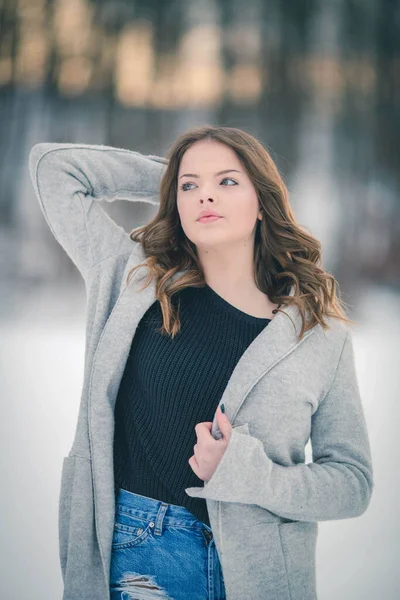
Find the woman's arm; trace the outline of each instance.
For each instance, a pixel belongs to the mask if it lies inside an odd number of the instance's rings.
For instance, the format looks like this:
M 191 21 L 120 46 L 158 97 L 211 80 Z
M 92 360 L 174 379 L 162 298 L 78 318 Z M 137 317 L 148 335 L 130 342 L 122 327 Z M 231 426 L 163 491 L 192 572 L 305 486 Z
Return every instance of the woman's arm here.
M 45 218 L 55 238 L 69 256 L 84 277 L 88 270 L 100 262 L 116 254 L 133 250 L 134 242 L 130 239 L 129 234 L 110 217 L 98 202 L 102 200 L 110 202 L 118 199 L 132 201 L 141 201 L 156 205 L 159 203 L 159 189 L 161 178 L 166 168 L 167 160 L 153 155 L 146 156 L 137 152 L 103 145 L 40 143 L 32 147 L 29 157 L 29 169 L 36 195 Z
M 212 477 L 203 487 L 185 488 L 189 496 L 229 502 L 256 504 L 284 518 L 301 521 L 320 521 L 350 518 L 360 516 L 368 507 L 373 489 L 373 472 L 369 440 L 355 370 L 353 345 L 351 331 L 347 330 L 341 354 L 331 387 L 312 417 L 311 439 L 313 458 L 313 463 L 284 466 L 272 461 L 264 451 L 263 443 L 256 437 L 238 432 L 233 429 L 225 452 Z

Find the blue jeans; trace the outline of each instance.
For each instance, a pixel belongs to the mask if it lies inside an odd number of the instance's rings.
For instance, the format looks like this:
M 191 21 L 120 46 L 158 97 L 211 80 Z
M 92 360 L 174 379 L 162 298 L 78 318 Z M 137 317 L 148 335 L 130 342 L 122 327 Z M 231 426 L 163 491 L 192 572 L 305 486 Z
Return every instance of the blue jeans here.
M 110 572 L 110 600 L 148 600 L 226 600 L 225 590 L 222 571 L 211 528 L 182 506 L 171 504 L 127 491 L 119 488 L 117 495 Z

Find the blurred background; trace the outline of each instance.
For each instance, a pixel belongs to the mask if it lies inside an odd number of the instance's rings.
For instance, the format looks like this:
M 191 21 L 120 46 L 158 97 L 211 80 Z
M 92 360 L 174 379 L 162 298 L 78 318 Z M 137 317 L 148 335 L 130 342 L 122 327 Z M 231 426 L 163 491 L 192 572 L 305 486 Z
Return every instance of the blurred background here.
M 375 491 L 368 511 L 358 519 L 320 523 L 317 560 L 317 581 L 320 600 L 391 600 L 400 597 L 400 583 L 396 557 L 400 552 L 398 452 L 396 442 L 399 419 L 400 249 L 400 1 L 393 0 L 33 0 L 1 0 L 0 7 L 0 349 L 2 460 L 0 597 L 9 600 L 53 600 L 63 595 L 58 558 L 57 510 L 62 461 L 72 445 L 83 378 L 85 331 L 85 288 L 78 271 L 50 233 L 36 199 L 28 171 L 28 155 L 37 142 L 75 142 L 116 146 L 162 156 L 178 135 L 194 125 L 209 123 L 242 128 L 257 137 L 271 152 L 288 187 L 296 219 L 322 242 L 324 267 L 337 278 L 350 317 L 357 323 L 353 330 L 360 389 L 369 431 L 375 471 Z M 103 207 L 127 232 L 149 220 L 158 208 L 153 205 L 118 201 Z

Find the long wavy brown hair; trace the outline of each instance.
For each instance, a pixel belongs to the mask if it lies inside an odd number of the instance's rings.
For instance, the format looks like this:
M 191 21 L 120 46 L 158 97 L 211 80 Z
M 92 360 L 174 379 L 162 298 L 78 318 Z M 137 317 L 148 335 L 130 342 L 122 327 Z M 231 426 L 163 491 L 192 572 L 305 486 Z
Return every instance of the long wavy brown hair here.
M 141 291 L 156 277 L 156 295 L 161 307 L 163 322 L 159 333 L 174 336 L 180 331 L 179 307 L 175 306 L 173 295 L 187 287 L 204 287 L 206 283 L 195 245 L 187 237 L 182 228 L 177 207 L 177 182 L 180 162 L 186 150 L 197 141 L 205 139 L 215 140 L 227 145 L 234 151 L 245 168 L 256 190 L 263 218 L 257 221 L 254 242 L 255 281 L 258 288 L 267 295 L 271 302 L 280 306 L 295 304 L 300 312 L 302 320 L 299 342 L 307 330 L 320 323 L 324 330 L 330 329 L 325 317 L 334 317 L 349 323 L 354 323 L 346 317 L 337 282 L 333 276 L 325 271 L 321 264 L 321 243 L 297 223 L 289 203 L 288 191 L 270 154 L 256 138 L 241 129 L 221 126 L 205 125 L 188 130 L 182 134 L 169 149 L 166 155 L 166 169 L 160 182 L 160 202 L 158 212 L 149 223 L 130 232 L 131 240 L 141 243 L 147 260 L 128 271 L 127 283 L 136 269 L 147 265 L 149 272 Z M 173 277 L 180 271 L 185 271 L 178 277 Z M 293 285 L 295 292 L 289 295 Z M 274 312 L 283 312 L 279 307 Z

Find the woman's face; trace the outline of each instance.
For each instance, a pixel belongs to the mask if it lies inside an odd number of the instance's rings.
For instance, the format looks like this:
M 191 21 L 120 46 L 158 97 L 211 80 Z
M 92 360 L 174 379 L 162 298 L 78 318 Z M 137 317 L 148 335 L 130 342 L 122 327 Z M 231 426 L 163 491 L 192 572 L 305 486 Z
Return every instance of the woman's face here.
M 181 224 L 185 234 L 197 248 L 214 249 L 245 243 L 253 240 L 257 218 L 261 218 L 256 190 L 246 171 L 233 150 L 224 144 L 213 140 L 202 140 L 193 144 L 183 155 L 179 168 L 177 186 L 177 207 L 180 217 Z M 207 209 L 214 210 L 223 217 L 209 222 L 198 221 L 199 213 Z M 226 172 L 218 174 L 221 170 Z

